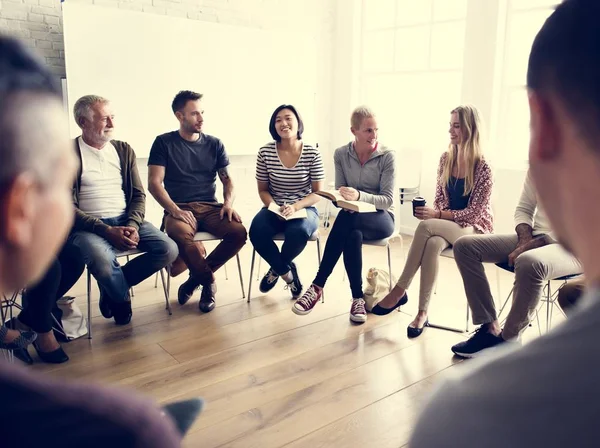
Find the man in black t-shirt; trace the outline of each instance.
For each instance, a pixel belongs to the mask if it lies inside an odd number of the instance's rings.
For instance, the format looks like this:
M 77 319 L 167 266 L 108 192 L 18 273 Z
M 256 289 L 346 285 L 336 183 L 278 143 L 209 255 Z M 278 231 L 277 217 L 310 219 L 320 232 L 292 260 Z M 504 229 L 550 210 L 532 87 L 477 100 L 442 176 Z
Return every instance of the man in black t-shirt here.
M 241 223 L 241 218 L 233 208 L 233 183 L 228 171 L 229 160 L 220 139 L 202 133 L 203 113 L 201 102 L 202 95 L 191 91 L 181 91 L 174 97 L 172 109 L 180 124 L 179 130 L 160 135 L 155 140 L 151 149 L 148 163 L 149 169 L 149 191 L 165 210 L 165 228 L 168 234 L 179 246 L 180 255 L 190 271 L 190 278 L 179 287 L 178 302 L 183 305 L 188 301 L 198 287 L 203 286 L 198 308 L 205 313 L 214 310 L 216 289 L 214 272 L 240 251 L 247 239 L 246 229 Z M 207 258 L 203 243 L 193 241 L 196 231 L 210 232 L 223 240 Z M 215 196 L 217 174 L 224 186 L 224 203 L 218 203 Z

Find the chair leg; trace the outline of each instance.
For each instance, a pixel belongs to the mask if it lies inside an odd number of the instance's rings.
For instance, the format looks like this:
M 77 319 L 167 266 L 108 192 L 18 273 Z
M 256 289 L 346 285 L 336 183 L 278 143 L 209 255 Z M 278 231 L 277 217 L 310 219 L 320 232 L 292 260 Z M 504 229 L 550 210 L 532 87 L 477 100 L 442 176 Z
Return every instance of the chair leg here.
M 130 295 L 133 299 L 134 295 L 134 289 L 132 286 L 130 289 Z M 130 259 L 130 256 L 126 256 L 127 263 L 129 263 Z
M 166 310 L 167 310 L 169 315 L 172 315 L 172 311 L 170 305 L 170 292 L 168 288 L 168 281 L 165 280 L 165 276 L 163 271 L 162 268 L 159 272 L 160 275 L 165 297 L 166 306 Z M 167 276 L 169 275 L 168 268 L 165 268 L 166 273 L 167 271 Z
M 388 264 L 389 284 L 389 291 L 391 291 L 393 287 L 392 282 L 392 274 L 391 255 L 391 247 L 389 243 L 388 242 L 387 249 Z
M 244 287 L 242 271 L 241 264 L 239 256 L 239 254 L 236 254 L 236 258 L 237 262 L 239 276 L 241 289 L 242 293 L 242 298 L 245 298 L 245 294 Z
M 256 280 L 259 281 L 260 279 L 260 274 L 262 261 L 262 257 L 259 257 L 259 262 L 258 269 L 256 274 L 257 274 Z
M 88 328 L 88 339 L 92 340 L 92 323 L 91 302 L 91 275 L 88 269 L 87 272 L 87 294 L 88 316 L 88 320 L 87 324 Z
M 468 302 L 467 301 L 466 310 L 466 323 L 465 332 L 469 332 L 470 316 L 470 310 Z
M 228 280 L 228 275 L 227 264 L 226 262 L 223 266 L 225 275 L 225 279 Z
M 251 297 L 251 289 L 253 277 L 254 264 L 255 262 L 256 252 L 253 248 L 253 251 L 251 261 L 251 268 L 249 282 L 249 286 L 247 298 L 247 302 L 250 303 Z
M 546 327 L 546 333 L 548 333 L 550 328 L 550 315 L 551 299 L 550 301 L 551 296 L 550 294 L 551 288 L 551 284 L 549 279 L 546 286 L 546 297 L 547 303 L 546 312 L 547 316 Z
M 157 288 L 158 286 L 158 282 L 159 274 L 157 271 L 155 278 L 155 283 L 154 287 Z
M 321 251 L 321 247 L 320 238 L 317 238 L 316 242 L 317 246 L 318 265 L 319 266 L 320 266 L 322 257 Z M 324 303 L 325 292 L 323 290 L 321 298 L 322 303 Z

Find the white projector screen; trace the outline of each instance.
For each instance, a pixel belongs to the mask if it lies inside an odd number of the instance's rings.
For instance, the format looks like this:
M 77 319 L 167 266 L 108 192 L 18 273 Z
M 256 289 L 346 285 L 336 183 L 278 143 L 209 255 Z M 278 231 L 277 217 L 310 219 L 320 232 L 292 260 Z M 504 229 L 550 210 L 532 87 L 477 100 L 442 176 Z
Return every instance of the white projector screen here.
M 193 90 L 204 94 L 203 105 L 205 112 L 204 131 L 221 139 L 230 155 L 255 155 L 261 145 L 271 140 L 268 130 L 269 116 L 278 105 L 286 103 L 297 107 L 305 123 L 305 141 L 314 144 L 317 63 L 316 40 L 299 32 L 288 33 L 230 26 L 219 24 L 67 2 L 62 3 L 63 11 L 68 103 L 70 112 L 78 98 L 87 94 L 97 94 L 110 99 L 116 116 L 115 129 L 116 138 L 129 142 L 139 157 L 147 157 L 156 135 L 179 128 L 171 109 L 171 101 L 179 90 Z M 74 138 L 81 133 L 71 116 L 71 133 Z

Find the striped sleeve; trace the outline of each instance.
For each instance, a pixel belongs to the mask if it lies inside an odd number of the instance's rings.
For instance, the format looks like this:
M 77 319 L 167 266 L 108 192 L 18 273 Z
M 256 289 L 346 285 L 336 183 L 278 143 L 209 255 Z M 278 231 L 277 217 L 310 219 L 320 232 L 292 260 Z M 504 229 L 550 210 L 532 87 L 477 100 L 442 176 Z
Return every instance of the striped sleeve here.
M 258 153 L 256 167 L 256 177 L 257 181 L 263 182 L 267 182 L 269 181 L 267 165 L 264 158 L 263 152 L 261 147 Z
M 310 170 L 310 174 L 311 182 L 320 181 L 325 179 L 325 171 L 323 161 L 320 152 L 315 148 L 315 154 L 311 164 Z

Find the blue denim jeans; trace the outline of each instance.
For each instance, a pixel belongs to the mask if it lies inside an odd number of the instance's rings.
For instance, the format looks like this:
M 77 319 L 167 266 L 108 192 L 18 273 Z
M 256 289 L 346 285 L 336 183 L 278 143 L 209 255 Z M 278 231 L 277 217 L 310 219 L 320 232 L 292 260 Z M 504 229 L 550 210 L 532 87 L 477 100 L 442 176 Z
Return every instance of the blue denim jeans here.
M 254 248 L 279 276 L 289 272 L 291 263 L 304 249 L 310 236 L 318 229 L 319 217 L 315 207 L 307 207 L 307 218 L 285 221 L 266 208 L 262 208 L 254 218 L 250 227 L 249 236 Z M 280 252 L 272 237 L 278 233 L 284 233 L 285 239 Z
M 140 238 L 138 249 L 144 253 L 137 256 L 121 267 L 116 258 L 116 250 L 105 238 L 90 232 L 78 231 L 71 234 L 67 243 L 76 247 L 80 252 L 90 272 L 96 279 L 99 285 L 113 302 L 122 302 L 127 299 L 129 289 L 171 263 L 175 260 L 178 254 L 177 244 L 165 234 L 148 222 L 144 221 L 138 231 Z M 124 226 L 127 220 L 127 216 L 119 216 L 121 217 L 101 219 L 106 224 L 112 226 Z

